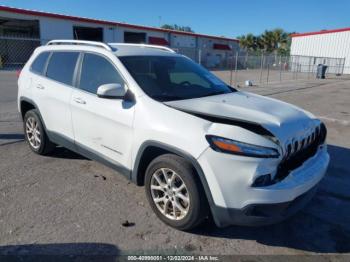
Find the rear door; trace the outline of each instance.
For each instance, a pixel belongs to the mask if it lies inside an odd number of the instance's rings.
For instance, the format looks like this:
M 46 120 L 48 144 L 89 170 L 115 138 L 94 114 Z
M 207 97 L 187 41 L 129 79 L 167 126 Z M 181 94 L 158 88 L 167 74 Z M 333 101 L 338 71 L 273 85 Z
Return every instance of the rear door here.
M 50 55 L 44 74 L 44 77 L 40 77 L 35 80 L 33 92 L 38 106 L 46 127 L 48 131 L 66 139 L 73 141 L 74 137 L 71 119 L 70 104 L 70 100 L 73 88 L 73 80 L 76 66 L 80 52 L 60 51 L 52 51 Z
M 130 153 L 132 145 L 134 109 L 135 102 L 127 101 L 120 99 L 115 99 L 101 98 L 97 96 L 97 91 L 98 87 L 104 84 L 117 83 L 125 86 L 125 81 L 109 58 L 96 53 L 83 53 L 78 84 L 78 88 L 73 91 L 71 101 L 72 120 L 73 124 L 76 143 L 81 150 L 85 149 L 101 158 L 115 165 L 130 168 L 131 164 L 131 155 Z

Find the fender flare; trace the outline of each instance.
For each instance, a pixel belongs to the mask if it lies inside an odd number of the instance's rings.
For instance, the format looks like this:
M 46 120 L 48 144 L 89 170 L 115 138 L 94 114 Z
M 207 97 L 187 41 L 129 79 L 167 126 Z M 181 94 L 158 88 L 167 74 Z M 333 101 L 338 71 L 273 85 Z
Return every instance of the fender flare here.
M 190 154 L 185 151 L 170 145 L 156 141 L 152 140 L 147 141 L 143 142 L 139 149 L 135 159 L 134 166 L 131 175 L 131 181 L 138 184 L 140 174 L 139 173 L 139 168 L 141 159 L 145 150 L 149 147 L 155 147 L 169 152 L 184 158 L 186 160 L 193 165 L 199 177 L 200 181 L 202 185 L 208 201 L 208 203 L 211 208 L 214 206 L 214 202 L 212 196 L 207 180 L 203 171 L 200 165 L 196 159 Z
M 40 112 L 40 110 L 37 104 L 32 100 L 26 97 L 20 97 L 19 102 L 20 100 L 20 105 L 23 101 L 26 102 L 27 102 L 33 105 L 36 110 L 37 110 L 39 118 L 40 118 L 41 122 L 43 125 L 46 132 L 50 139 L 51 139 L 47 131 L 48 131 L 46 127 L 45 123 L 42 116 Z M 21 114 L 22 116 L 22 111 L 20 112 Z M 21 107 L 20 108 L 21 110 Z
M 22 96 L 21 98 L 20 96 L 19 102 L 20 100 L 20 106 L 23 101 L 24 102 L 27 102 L 33 105 L 36 110 L 38 111 L 41 122 L 45 125 L 42 118 L 38 105 L 31 99 Z M 20 112 L 22 116 L 22 112 L 21 105 L 20 107 Z

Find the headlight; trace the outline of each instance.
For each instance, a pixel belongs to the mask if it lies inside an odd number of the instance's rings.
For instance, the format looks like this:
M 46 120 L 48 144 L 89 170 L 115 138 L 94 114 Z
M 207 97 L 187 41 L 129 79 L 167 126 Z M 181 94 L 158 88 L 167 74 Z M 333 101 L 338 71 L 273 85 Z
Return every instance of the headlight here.
M 212 149 L 216 150 L 215 151 L 239 155 L 262 158 L 278 158 L 279 154 L 277 150 L 273 148 L 266 147 L 249 144 L 242 142 L 237 141 L 216 136 L 208 135 L 206 137 Z

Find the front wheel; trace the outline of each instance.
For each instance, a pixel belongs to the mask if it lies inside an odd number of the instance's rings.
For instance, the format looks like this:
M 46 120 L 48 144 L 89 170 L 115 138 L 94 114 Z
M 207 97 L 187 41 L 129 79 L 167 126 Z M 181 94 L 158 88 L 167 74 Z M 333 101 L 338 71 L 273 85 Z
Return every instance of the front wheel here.
M 193 228 L 202 222 L 204 218 L 208 215 L 208 205 L 201 185 L 194 169 L 186 160 L 176 155 L 166 154 L 158 157 L 151 162 L 146 171 L 145 184 L 146 195 L 153 210 L 160 219 L 167 224 L 175 228 L 182 230 L 188 230 Z

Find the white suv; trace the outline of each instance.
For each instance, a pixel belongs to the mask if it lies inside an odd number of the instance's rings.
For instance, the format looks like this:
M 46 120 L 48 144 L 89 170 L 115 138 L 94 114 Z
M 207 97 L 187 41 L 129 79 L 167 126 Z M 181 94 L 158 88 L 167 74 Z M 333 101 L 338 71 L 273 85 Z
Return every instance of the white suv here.
M 23 69 L 19 78 L 18 107 L 24 121 L 25 135 L 31 149 L 38 154 L 47 154 L 58 144 L 87 157 L 101 162 L 116 170 L 138 185 L 144 185 L 147 197 L 153 210 L 162 221 L 178 229 L 187 230 L 197 225 L 211 214 L 216 224 L 221 227 L 233 224 L 246 225 L 260 225 L 278 222 L 299 210 L 312 196 L 318 183 L 325 174 L 329 161 L 326 145 L 326 126 L 310 113 L 287 103 L 237 90 L 227 85 L 215 76 L 188 58 L 166 47 L 130 44 L 110 44 L 82 41 L 56 40 L 36 49 L 33 55 Z

